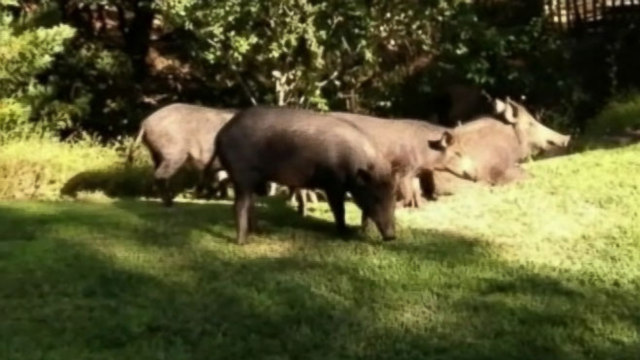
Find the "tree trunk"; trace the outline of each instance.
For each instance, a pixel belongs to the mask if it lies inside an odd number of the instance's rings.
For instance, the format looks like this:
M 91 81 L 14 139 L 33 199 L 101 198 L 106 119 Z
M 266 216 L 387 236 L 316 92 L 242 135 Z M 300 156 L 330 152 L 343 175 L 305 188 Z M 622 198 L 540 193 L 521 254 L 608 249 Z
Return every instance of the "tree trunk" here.
M 125 43 L 125 49 L 131 58 L 134 72 L 134 78 L 138 81 L 144 80 L 148 73 L 148 68 L 146 59 L 149 49 L 150 38 L 154 16 L 152 5 L 153 1 L 148 1 L 140 0 L 135 2 L 133 10 L 134 16 L 130 24 L 126 27 L 126 31 L 124 35 Z

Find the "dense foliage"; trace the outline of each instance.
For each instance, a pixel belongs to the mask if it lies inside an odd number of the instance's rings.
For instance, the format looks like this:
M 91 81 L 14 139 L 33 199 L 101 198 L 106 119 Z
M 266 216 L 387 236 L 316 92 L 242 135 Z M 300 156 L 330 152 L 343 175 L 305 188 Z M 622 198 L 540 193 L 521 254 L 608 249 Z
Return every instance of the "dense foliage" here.
M 56 88 L 48 81 L 42 81 L 36 77 L 51 68 L 55 55 L 64 51 L 65 45 L 74 34 L 74 30 L 66 25 L 59 25 L 48 27 L 35 26 L 31 23 L 36 20 L 33 14 L 22 14 L 15 16 L 6 10 L 9 6 L 17 6 L 17 1 L 11 0 L 0 0 L 1 9 L 0 14 L 0 134 L 4 137 L 17 135 L 15 131 L 28 129 L 26 125 L 30 119 L 37 118 L 41 119 L 40 124 L 46 126 L 55 126 L 56 122 L 63 121 L 57 109 L 65 105 L 56 100 Z
M 577 46 L 574 41 L 552 29 L 537 6 L 519 7 L 506 1 L 490 12 L 473 2 L 459 0 L 401 1 L 362 0 L 350 1 L 287 0 L 279 1 L 219 0 L 60 0 L 26 1 L 2 0 L 0 31 L 0 124 L 4 134 L 31 131 L 34 124 L 67 137 L 89 132 L 107 140 L 134 131 L 141 118 L 157 107 L 173 101 L 201 102 L 212 106 L 238 107 L 260 103 L 377 113 L 381 115 L 427 117 L 435 110 L 440 95 L 451 85 L 460 84 L 478 87 L 492 95 L 525 96 L 535 111 L 545 110 L 551 120 L 566 127 L 582 126 L 580 108 L 591 109 L 619 86 L 621 73 L 614 53 L 592 52 L 602 59 L 603 76 L 584 76 L 585 68 L 575 66 Z M 623 43 L 608 41 L 611 49 Z M 489 16 L 497 12 L 506 16 Z

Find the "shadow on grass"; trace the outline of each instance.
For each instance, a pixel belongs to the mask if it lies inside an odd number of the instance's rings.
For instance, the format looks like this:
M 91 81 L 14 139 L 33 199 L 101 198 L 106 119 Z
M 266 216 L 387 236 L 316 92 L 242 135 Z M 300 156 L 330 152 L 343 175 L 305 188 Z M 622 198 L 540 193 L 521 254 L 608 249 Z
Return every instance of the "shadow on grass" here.
M 81 192 L 100 192 L 111 198 L 120 199 L 124 198 L 141 197 L 154 198 L 158 197 L 153 181 L 153 168 L 149 165 L 140 165 L 126 166 L 118 164 L 103 169 L 80 172 L 67 180 L 60 190 L 60 195 L 67 196 L 74 198 Z M 193 189 L 197 183 L 198 175 L 196 171 L 185 167 L 176 174 L 171 180 L 172 187 L 178 192 L 182 192 Z
M 590 136 L 583 136 L 573 140 L 568 151 L 564 155 L 568 155 L 587 152 L 597 150 L 611 150 L 620 148 L 624 148 L 636 145 L 640 142 L 640 134 L 623 134 L 616 135 Z M 548 157 L 553 157 L 554 153 L 551 153 Z
M 205 248 L 188 239 L 193 230 L 209 228 L 213 218 L 231 218 L 228 204 L 181 204 L 172 213 L 155 205 L 122 201 L 107 212 L 105 205 L 48 204 L 45 211 L 27 211 L 9 207 L 0 208 L 0 233 L 5 241 L 0 242 L 0 359 L 134 358 L 139 359 L 247 359 L 251 358 L 294 359 L 364 358 L 369 359 L 577 359 L 600 358 L 637 359 L 640 312 L 637 288 L 611 287 L 591 283 L 588 278 L 516 265 L 500 259 L 489 243 L 451 233 L 412 230 L 412 240 L 374 245 L 367 243 L 314 243 L 310 246 L 276 253 L 256 254 L 250 248 L 221 243 Z M 267 219 L 288 217 L 288 211 L 263 209 Z M 229 221 L 221 220 L 216 226 L 224 233 L 234 233 Z M 160 245 L 179 245 L 180 250 Z M 130 248 L 131 243 L 149 246 Z M 166 240 L 154 239 L 162 234 Z
M 102 169 L 86 171 L 81 172 L 68 179 L 60 190 L 61 195 L 67 196 L 75 198 L 79 192 L 101 192 L 112 198 L 142 196 L 155 196 L 153 189 L 152 176 L 153 172 L 151 167 L 138 166 L 132 167 L 128 167 L 117 165 Z
M 153 229 L 148 229 L 151 235 L 144 240 L 157 245 L 160 237 L 171 238 L 178 234 L 182 239 L 192 231 L 200 231 L 229 242 L 235 242 L 235 219 L 233 209 L 233 200 L 219 201 L 210 201 L 201 203 L 185 202 L 176 203 L 173 208 L 164 208 L 159 203 L 151 202 L 135 202 L 126 200 L 113 202 L 114 206 L 130 214 L 146 223 L 153 223 Z M 256 203 L 256 209 L 259 228 L 259 235 L 271 236 L 276 235 L 284 230 L 290 232 L 309 232 L 332 239 L 339 236 L 332 216 L 327 220 L 314 216 L 313 209 L 309 215 L 301 217 L 291 205 L 287 203 L 285 196 L 261 197 Z M 351 226 L 354 230 L 353 234 L 342 239 L 357 241 L 366 238 L 355 230 L 355 226 Z

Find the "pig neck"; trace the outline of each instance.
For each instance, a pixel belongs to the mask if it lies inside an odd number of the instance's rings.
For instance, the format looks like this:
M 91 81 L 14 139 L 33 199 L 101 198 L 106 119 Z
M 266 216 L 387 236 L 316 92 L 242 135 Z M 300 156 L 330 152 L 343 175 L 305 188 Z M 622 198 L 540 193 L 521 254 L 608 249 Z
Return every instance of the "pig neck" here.
M 528 148 L 527 150 L 527 145 L 524 139 L 525 137 L 522 130 L 518 127 L 516 122 L 516 124 L 512 124 L 506 125 L 510 127 L 511 127 L 514 134 L 516 138 L 516 140 L 518 144 L 519 153 L 518 154 L 518 160 L 522 161 L 522 160 L 526 159 L 529 155 Z

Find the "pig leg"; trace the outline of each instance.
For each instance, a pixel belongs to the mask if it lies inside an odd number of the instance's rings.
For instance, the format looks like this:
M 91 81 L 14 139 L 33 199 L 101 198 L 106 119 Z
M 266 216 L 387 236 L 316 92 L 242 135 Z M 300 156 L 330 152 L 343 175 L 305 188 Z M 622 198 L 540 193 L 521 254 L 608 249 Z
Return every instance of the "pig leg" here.
M 299 204 L 298 194 L 299 190 L 298 188 L 294 187 L 288 186 L 288 192 L 287 203 L 292 206 Z
M 409 178 L 404 178 L 399 181 L 398 187 L 398 194 L 399 200 L 396 205 L 398 207 L 411 207 L 411 200 L 412 196 L 410 180 Z
M 225 170 L 219 169 L 214 177 L 215 179 L 215 185 L 212 190 L 213 196 L 219 198 L 228 198 L 228 190 L 230 179 L 228 175 Z
M 292 205 L 293 205 L 296 200 L 297 190 L 295 187 L 288 187 L 289 195 L 286 201 Z
M 364 211 L 361 216 L 361 230 L 362 232 L 366 232 L 369 226 L 370 220 L 365 214 Z
M 151 157 L 154 165 L 154 169 L 157 169 L 160 165 L 162 161 L 162 158 L 160 154 L 152 149 L 148 149 L 150 150 Z
M 208 170 L 202 164 L 197 161 L 191 161 L 197 170 L 197 174 L 198 176 L 196 185 L 195 190 L 195 194 L 196 198 L 203 198 L 205 191 L 205 183 L 206 179 L 209 175 Z
M 236 185 L 235 190 L 234 212 L 235 212 L 237 236 L 236 240 L 238 244 L 245 244 L 249 229 L 249 221 L 251 208 L 252 198 L 251 192 L 245 189 L 239 189 Z
M 170 185 L 169 180 L 179 169 L 184 163 L 186 159 L 186 156 L 183 157 L 177 157 L 171 158 L 165 157 L 156 169 L 154 175 L 155 180 L 159 190 L 163 202 L 166 207 L 172 207 L 174 195 Z
M 155 183 L 158 190 L 160 194 L 160 196 L 165 207 L 172 207 L 173 203 L 173 200 L 174 196 L 170 188 L 170 185 L 168 179 L 156 179 Z
M 255 206 L 255 195 L 251 193 L 249 209 L 248 227 L 248 231 L 251 233 L 255 233 L 259 232 L 259 230 L 257 224 L 257 220 Z
M 297 211 L 303 218 L 306 214 L 305 209 L 306 211 L 306 200 L 305 196 L 306 190 L 304 189 L 292 187 L 288 187 L 289 191 L 289 197 L 287 201 L 291 204 L 297 203 Z
M 344 234 L 348 233 L 345 220 L 345 208 L 344 204 L 345 198 L 345 191 L 340 189 L 332 189 L 326 191 L 328 202 L 335 219 L 337 229 L 340 233 Z
M 207 182 L 207 179 L 210 179 L 209 174 L 207 174 L 205 170 L 198 172 L 198 182 L 195 189 L 195 194 L 197 198 L 208 198 L 211 196 L 212 192 L 211 188 L 210 183 Z
M 311 203 L 318 203 L 318 198 L 315 190 L 310 190 L 307 192 L 308 196 L 308 202 Z
M 222 181 L 220 174 L 223 170 L 217 169 L 216 170 L 209 168 L 208 172 L 209 172 L 207 176 L 209 180 L 208 185 L 206 189 L 208 193 L 207 199 L 218 198 L 219 189 L 220 185 L 221 185 Z
M 212 185 L 215 179 L 214 175 L 216 172 L 210 166 L 198 164 L 199 175 L 198 184 L 196 187 L 196 195 L 199 197 L 204 197 L 209 199 L 213 196 L 214 190 Z
M 306 194 L 307 190 L 303 189 L 297 189 L 295 192 L 295 196 L 298 204 L 297 209 L 298 214 L 303 217 L 306 215 Z
M 419 208 L 419 203 L 417 198 L 419 195 L 414 186 L 413 177 L 408 177 L 405 181 L 404 185 L 405 189 L 405 207 L 412 208 Z
M 277 184 L 273 182 L 269 182 L 267 185 L 267 187 L 266 194 L 271 197 L 272 196 L 274 196 L 277 192 Z
M 421 207 L 422 203 L 422 197 L 419 178 L 415 177 L 411 179 L 411 187 L 412 205 L 417 209 Z
M 419 177 L 420 187 L 426 199 L 433 201 L 437 201 L 436 187 L 434 175 L 433 171 L 429 171 Z
M 231 179 L 228 178 L 221 180 L 218 185 L 218 187 L 216 191 L 220 199 L 227 199 L 229 198 L 229 194 L 228 189 L 230 180 Z
M 322 191 L 318 190 L 314 190 L 312 194 L 314 199 L 313 201 L 315 202 L 326 201 L 326 196 Z
M 213 182 L 212 180 L 213 185 L 211 187 L 211 196 L 215 198 L 220 198 L 222 197 L 223 189 L 227 190 L 226 189 L 227 182 L 228 178 L 221 176 L 222 170 L 218 170 L 214 176 L 213 177 Z

